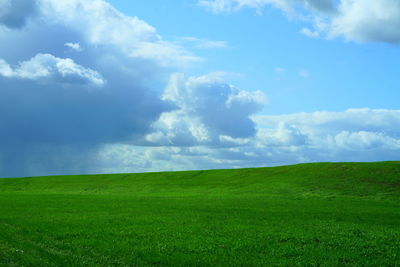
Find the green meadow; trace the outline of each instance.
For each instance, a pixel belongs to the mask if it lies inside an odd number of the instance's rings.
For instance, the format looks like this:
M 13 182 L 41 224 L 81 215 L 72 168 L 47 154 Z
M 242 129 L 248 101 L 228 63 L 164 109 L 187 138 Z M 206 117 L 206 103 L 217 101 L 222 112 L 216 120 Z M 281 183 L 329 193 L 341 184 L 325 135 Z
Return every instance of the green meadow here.
M 9 179 L 0 179 L 0 266 L 400 266 L 400 162 L 379 162 L 375 163 L 317 163 L 265 168 L 126 174 L 40 177 Z

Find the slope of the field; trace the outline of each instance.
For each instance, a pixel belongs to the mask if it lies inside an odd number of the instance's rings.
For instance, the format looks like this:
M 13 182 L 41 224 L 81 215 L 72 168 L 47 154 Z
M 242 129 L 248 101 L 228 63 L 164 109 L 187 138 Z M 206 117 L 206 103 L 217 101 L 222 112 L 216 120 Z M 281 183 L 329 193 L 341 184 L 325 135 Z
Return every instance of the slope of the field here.
M 380 162 L 376 163 L 318 163 L 266 168 L 154 173 L 43 177 L 11 179 L 0 179 L 0 266 L 140 266 L 159 265 L 182 266 L 226 266 L 245 265 L 250 266 L 273 265 L 294 266 L 298 265 L 347 266 L 396 266 L 400 264 L 400 162 Z

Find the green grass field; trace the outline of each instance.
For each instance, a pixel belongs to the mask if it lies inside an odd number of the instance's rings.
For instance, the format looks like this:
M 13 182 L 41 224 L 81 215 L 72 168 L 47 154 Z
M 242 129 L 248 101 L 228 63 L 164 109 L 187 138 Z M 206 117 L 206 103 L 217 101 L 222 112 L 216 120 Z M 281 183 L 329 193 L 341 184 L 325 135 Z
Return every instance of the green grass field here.
M 400 162 L 380 162 L 376 163 L 319 163 L 267 168 L 132 174 L 65 176 L 10 179 L 0 179 L 0 266 L 226 266 L 400 266 Z

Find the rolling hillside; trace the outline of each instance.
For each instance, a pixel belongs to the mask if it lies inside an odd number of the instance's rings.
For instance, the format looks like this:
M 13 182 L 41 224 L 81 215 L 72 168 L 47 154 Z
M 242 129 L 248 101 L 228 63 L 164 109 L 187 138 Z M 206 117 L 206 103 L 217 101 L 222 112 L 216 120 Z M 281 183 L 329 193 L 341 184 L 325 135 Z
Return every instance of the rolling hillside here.
M 318 163 L 266 168 L 153 173 L 43 177 L 10 179 L 0 179 L 0 266 L 84 266 L 150 266 L 154 265 L 187 266 L 226 266 L 245 265 L 249 266 L 272 265 L 293 266 L 297 265 L 362 266 L 395 266 L 400 264 L 400 162 L 380 162 L 376 163 Z

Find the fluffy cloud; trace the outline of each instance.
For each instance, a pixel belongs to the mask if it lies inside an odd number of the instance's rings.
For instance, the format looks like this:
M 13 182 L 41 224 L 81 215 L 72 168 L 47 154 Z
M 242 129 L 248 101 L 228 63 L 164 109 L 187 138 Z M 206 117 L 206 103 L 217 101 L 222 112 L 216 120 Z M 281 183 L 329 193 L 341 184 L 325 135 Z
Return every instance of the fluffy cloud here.
M 252 116 L 258 126 L 256 135 L 243 138 L 234 138 L 229 136 L 219 135 L 219 143 L 205 143 L 200 140 L 192 139 L 189 146 L 175 145 L 160 147 L 149 146 L 140 148 L 130 145 L 113 145 L 105 147 L 99 152 L 108 172 L 117 172 L 121 169 L 128 171 L 150 171 L 219 168 L 226 168 L 268 166 L 305 162 L 326 161 L 362 161 L 397 160 L 400 153 L 400 110 L 349 109 L 343 112 L 319 112 L 269 116 L 261 115 Z
M 296 16 L 306 22 L 311 23 L 313 29 L 307 28 L 303 28 L 300 32 L 310 37 L 324 36 L 330 38 L 341 36 L 349 40 L 364 42 L 375 42 L 400 43 L 400 2 L 396 0 L 342 0 L 338 1 L 328 0 L 320 1 L 322 0 L 199 0 L 199 5 L 205 7 L 215 13 L 237 11 L 244 7 L 253 8 L 260 12 L 263 7 L 270 5 L 280 9 L 290 16 Z
M 400 43 L 400 2 L 396 0 L 342 0 L 339 6 L 339 14 L 332 18 L 330 25 L 328 29 L 328 34 L 335 36 L 342 35 L 346 38 L 351 40 L 362 41 L 384 42 L 391 43 Z
M 83 49 L 79 43 L 73 43 L 70 42 L 63 44 L 67 47 L 71 48 L 71 50 L 79 52 L 83 50 Z
M 155 132 L 147 136 L 147 141 L 167 145 L 181 145 L 214 144 L 219 141 L 219 136 L 228 136 L 234 138 L 244 138 L 253 136 L 256 132 L 255 125 L 249 116 L 261 110 L 266 102 L 266 96 L 260 91 L 253 92 L 245 91 L 241 91 L 232 86 L 225 83 L 219 73 L 212 73 L 204 76 L 185 78 L 183 74 L 175 74 L 171 79 L 164 93 L 163 99 L 174 103 L 179 109 L 162 115 L 159 121 L 154 124 Z
M 54 29 L 58 29 L 65 34 L 72 34 L 75 38 L 78 34 L 82 43 L 87 43 L 93 46 L 108 46 L 118 50 L 128 57 L 155 60 L 159 64 L 165 66 L 184 66 L 202 60 L 181 47 L 171 42 L 166 41 L 157 33 L 156 29 L 144 21 L 136 17 L 127 16 L 117 10 L 105 1 L 101 0 L 84 1 L 80 0 L 61 1 L 47 0 L 24 0 L 18 1 L 0 0 L 0 24 L 10 28 L 21 27 L 26 26 L 26 20 L 34 15 L 40 19 L 31 19 L 31 25 L 27 25 L 31 33 L 45 35 L 52 31 L 52 34 L 56 34 Z M 63 43 L 76 46 L 76 40 L 68 40 Z M 12 14 L 18 22 L 11 22 L 8 14 Z M 3 30 L 2 35 L 18 35 L 18 33 L 5 33 Z M 44 31 L 36 28 L 34 26 L 41 27 L 45 26 Z
M 109 172 L 243 167 L 326 160 L 372 160 L 395 159 L 400 151 L 400 111 L 359 109 L 342 112 L 322 112 L 269 116 L 256 115 L 266 104 L 266 96 L 261 92 L 240 90 L 229 84 L 222 73 L 212 73 L 204 76 L 186 77 L 182 74 L 175 74 L 170 78 L 171 71 L 179 72 L 200 59 L 183 48 L 177 43 L 164 40 L 151 25 L 138 18 L 124 15 L 102 0 L 60 0 L 12 1 L 0 0 L 0 176 L 15 176 Z M 247 0 L 248 6 L 257 7 L 272 3 L 290 12 L 293 2 L 317 14 L 330 14 L 331 6 L 320 1 L 258 1 L 258 6 Z
M 340 160 L 340 158 L 335 158 L 335 152 L 348 158 L 354 157 L 366 160 L 377 160 L 383 156 L 398 153 L 400 149 L 400 110 L 395 110 L 350 109 L 344 112 L 325 112 L 303 113 L 289 115 L 271 116 L 258 116 L 253 118 L 262 127 L 269 127 L 283 124 L 292 126 L 295 130 L 289 135 L 293 139 L 287 138 L 289 146 L 297 143 L 289 140 L 299 140 L 298 137 L 302 137 L 308 142 L 298 142 L 299 145 L 306 145 L 302 148 L 311 148 L 316 149 L 315 159 L 321 156 L 317 153 L 333 153 L 329 159 Z M 275 132 L 279 136 L 284 136 L 284 134 L 279 134 L 279 126 Z M 268 135 L 263 134 L 262 139 L 268 139 Z M 360 153 L 360 151 L 369 151 L 369 154 Z M 307 158 L 313 158 L 310 154 Z M 375 152 L 374 156 L 371 152 Z
M 200 155 L 191 151 L 200 144 L 209 145 L 218 144 L 221 136 L 228 138 L 249 138 L 257 133 L 255 123 L 248 117 L 261 109 L 265 101 L 262 93 L 241 91 L 225 83 L 220 74 L 186 78 L 178 73 L 168 81 L 171 71 L 180 71 L 199 59 L 175 42 L 166 41 L 157 33 L 156 29 L 139 18 L 126 16 L 102 0 L 85 1 L 81 0 L 50 0 L 20 1 L 21 9 L 11 1 L 0 1 L 0 112 L 0 176 L 17 176 L 74 173 L 101 172 L 109 165 L 103 159 L 127 157 L 131 155 L 142 155 L 142 167 L 148 166 L 151 156 L 158 160 L 169 158 L 163 151 L 175 151 L 176 166 L 184 167 L 183 162 L 189 164 L 186 155 Z M 11 22 L 9 13 L 18 19 L 18 23 Z M 222 46 L 224 43 L 206 43 L 210 46 Z M 125 158 L 124 164 L 133 160 Z M 163 150 L 161 144 L 170 147 Z M 183 148 L 172 148 L 179 145 Z M 122 168 L 122 164 L 114 164 Z
M 105 82 L 101 74 L 91 69 L 85 68 L 77 64 L 71 59 L 68 58 L 62 59 L 49 54 L 38 54 L 30 60 L 19 63 L 21 64 L 13 70 L 8 63 L 0 59 L 0 75 L 10 78 L 15 78 L 35 80 L 47 78 L 55 78 L 61 82 L 72 83 L 88 83 L 97 86 L 102 86 Z
M 0 176 L 16 176 L 48 174 L 71 170 L 82 173 L 89 168 L 99 148 L 105 144 L 132 143 L 151 132 L 151 125 L 164 113 L 177 108 L 170 102 L 162 99 L 162 89 L 165 85 L 164 78 L 172 68 L 184 66 L 197 59 L 181 47 L 162 39 L 153 27 L 138 18 L 125 16 L 104 1 L 96 0 L 90 2 L 81 0 L 65 1 L 42 0 L 32 1 L 2 1 L 0 4 L 0 115 Z M 14 14 L 12 18 L 19 18 L 18 23 L 10 21 L 10 14 Z M 20 10 L 14 2 L 24 6 Z M 27 14 L 28 9 L 33 11 Z

